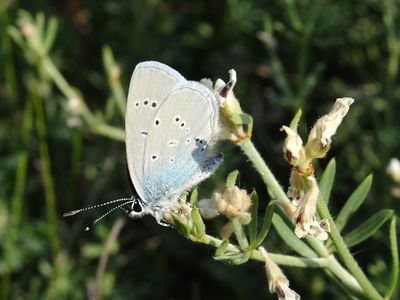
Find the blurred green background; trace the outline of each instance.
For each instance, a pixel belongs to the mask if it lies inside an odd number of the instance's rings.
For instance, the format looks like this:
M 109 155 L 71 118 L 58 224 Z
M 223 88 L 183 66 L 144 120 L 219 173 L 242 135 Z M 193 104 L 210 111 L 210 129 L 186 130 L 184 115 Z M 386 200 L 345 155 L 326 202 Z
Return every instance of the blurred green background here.
M 395 0 L 332 1 L 324 0 L 241 1 L 237 0 L 211 1 L 160 1 L 156 0 L 122 1 L 24 1 L 0 0 L 0 295 L 1 299 L 100 299 L 93 287 L 101 281 L 101 299 L 276 299 L 268 291 L 262 264 L 255 262 L 234 266 L 212 260 L 214 249 L 186 241 L 172 229 L 159 226 L 151 217 L 130 221 L 120 212 L 112 214 L 86 233 L 83 229 L 104 211 L 94 210 L 76 217 L 63 219 L 63 212 L 131 195 L 132 190 L 126 166 L 125 144 L 97 133 L 95 127 L 75 123 L 68 111 L 66 96 L 53 83 L 44 66 L 43 57 L 48 55 L 69 83 L 78 90 L 95 117 L 121 129 L 125 122 L 115 102 L 116 93 L 110 89 L 109 67 L 103 65 L 105 45 L 112 51 L 121 74 L 114 79 L 121 83 L 126 94 L 133 67 L 140 61 L 157 60 L 172 66 L 189 79 L 196 80 L 206 77 L 228 79 L 228 70 L 234 67 L 239 77 L 235 90 L 244 110 L 254 117 L 253 141 L 283 185 L 287 187 L 290 169 L 281 154 L 284 136 L 278 129 L 290 121 L 299 107 L 304 111 L 300 131 L 306 135 L 316 119 L 327 111 L 337 98 L 347 96 L 356 99 L 334 139 L 332 151 L 317 166 L 318 175 L 333 156 L 337 161 L 337 174 L 330 206 L 333 217 L 356 185 L 371 172 L 375 176 L 370 196 L 352 220 L 357 224 L 380 208 L 393 208 L 398 211 L 400 201 L 389 194 L 394 184 L 384 171 L 391 157 L 400 157 L 400 89 L 398 72 L 400 52 L 400 2 Z M 18 31 L 22 26 L 20 8 L 35 16 L 39 13 L 46 18 L 54 17 L 58 24 L 51 50 L 36 56 L 16 44 L 9 33 L 12 25 Z M 227 173 L 237 168 L 241 173 L 240 186 L 249 190 L 256 189 L 265 204 L 268 198 L 264 185 L 240 151 L 224 141 L 219 147 L 226 157 L 223 165 L 214 176 L 200 187 L 200 197 L 207 197 L 215 186 L 222 183 Z M 387 227 L 384 226 L 373 238 L 352 249 L 358 261 L 379 289 L 387 280 Z M 293 289 L 305 299 L 342 299 L 322 271 L 285 268 Z M 292 251 L 272 232 L 266 243 L 267 249 L 286 254 Z M 217 235 L 223 220 L 207 223 L 209 234 Z

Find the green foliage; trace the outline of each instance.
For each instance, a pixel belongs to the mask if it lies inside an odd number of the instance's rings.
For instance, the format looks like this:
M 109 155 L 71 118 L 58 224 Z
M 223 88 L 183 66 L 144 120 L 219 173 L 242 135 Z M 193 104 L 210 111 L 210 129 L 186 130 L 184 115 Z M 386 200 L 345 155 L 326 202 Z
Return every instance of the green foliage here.
M 360 206 L 366 198 L 371 187 L 373 178 L 371 174 L 365 178 L 361 184 L 357 187 L 347 200 L 345 204 L 337 217 L 335 222 L 339 230 L 343 229 L 347 222 Z
M 393 210 L 385 209 L 387 210 L 382 210 L 378 212 L 372 216 L 356 228 L 344 236 L 344 240 L 346 244 L 350 247 L 354 246 L 362 242 L 370 237 L 375 234 L 378 229 L 388 220 L 393 216 Z
M 320 187 L 320 199 L 327 203 L 329 201 L 334 182 L 336 170 L 336 162 L 333 158 L 328 164 L 322 176 L 319 185 L 320 183 L 319 189 Z
M 341 231 L 350 224 L 357 227 L 345 236 L 344 242 L 356 249 L 362 241 L 369 250 L 356 253 L 361 269 L 367 270 L 370 259 L 388 261 L 381 240 L 371 242 L 367 239 L 386 230 L 385 222 L 390 220 L 388 239 L 392 258 L 390 275 L 385 269 L 375 276 L 390 276 L 381 291 L 387 298 L 398 299 L 398 254 L 396 221 L 399 204 L 390 194 L 392 184 L 384 172 L 390 157 L 399 157 L 400 141 L 400 125 L 398 121 L 400 40 L 398 29 L 400 7 L 396 1 L 263 1 L 209 1 L 181 2 L 143 0 L 135 1 L 70 2 L 60 3 L 46 2 L 1 1 L 0 9 L 0 254 L 0 299 L 85 299 L 90 297 L 99 265 L 99 258 L 112 231 L 112 216 L 87 234 L 83 232 L 86 221 L 95 219 L 100 213 L 64 220 L 61 216 L 63 212 L 131 194 L 126 168 L 123 125 L 127 87 L 134 65 L 141 60 L 156 59 L 173 66 L 188 78 L 196 80 L 206 77 L 226 79 L 229 67 L 238 70 L 238 82 L 235 92 L 245 113 L 237 117 L 237 124 L 246 124 L 261 154 L 283 186 L 287 186 L 288 168 L 284 167 L 281 152 L 282 135 L 277 130 L 289 120 L 292 113 L 302 111 L 307 121 L 296 128 L 307 131 L 315 120 L 336 97 L 348 95 L 356 99 L 349 116 L 336 136 L 331 154 L 337 158 L 330 161 L 320 180 L 321 200 L 339 213 L 332 223 L 335 227 L 326 245 L 309 239 L 301 240 L 294 235 L 292 223 L 267 202 L 270 194 L 274 200 L 285 200 L 285 192 L 278 185 L 265 187 L 266 174 L 252 168 L 236 150 L 224 145 L 225 164 L 207 184 L 215 187 L 233 169 L 240 169 L 240 186 L 258 191 L 252 193 L 251 223 L 237 226 L 234 239 L 227 241 L 214 240 L 208 234 L 218 235 L 219 221 L 205 225 L 196 208 L 192 210 L 192 225 L 180 215 L 173 215 L 177 232 L 192 240 L 216 246 L 215 258 L 240 264 L 252 259 L 262 260 L 256 248 L 261 245 L 274 250 L 281 249 L 282 241 L 299 256 L 270 255 L 280 264 L 298 267 L 295 278 L 289 278 L 303 298 L 323 299 L 337 297 L 330 283 L 318 291 L 308 280 L 297 280 L 310 277 L 307 267 L 332 268 L 327 271 L 342 288 L 360 275 L 354 265 L 339 268 L 322 250 L 331 249 L 341 252 L 334 230 Z M 212 261 L 208 250 L 186 242 L 171 229 L 160 228 L 153 220 L 145 218 L 128 224 L 112 245 L 99 292 L 103 299 L 186 299 L 191 297 L 244 299 L 251 295 L 257 298 L 265 297 L 266 290 L 261 266 L 252 264 L 236 267 Z M 195 206 L 200 196 L 210 197 L 212 190 L 205 185 L 191 193 L 189 202 Z M 82 99 L 83 106 L 78 113 L 71 110 L 70 99 Z M 252 163 L 261 157 L 247 155 L 255 151 L 252 144 L 243 150 Z M 320 281 L 325 279 L 323 272 L 316 271 L 311 274 Z M 227 184 L 234 185 L 239 174 L 235 171 Z M 355 182 L 362 182 L 354 191 Z M 359 289 L 349 291 L 356 295 Z
M 298 238 L 294 234 L 292 226 L 288 225 L 279 214 L 274 213 L 273 215 L 272 222 L 279 235 L 292 250 L 305 257 L 317 257 L 315 253 L 308 245 Z

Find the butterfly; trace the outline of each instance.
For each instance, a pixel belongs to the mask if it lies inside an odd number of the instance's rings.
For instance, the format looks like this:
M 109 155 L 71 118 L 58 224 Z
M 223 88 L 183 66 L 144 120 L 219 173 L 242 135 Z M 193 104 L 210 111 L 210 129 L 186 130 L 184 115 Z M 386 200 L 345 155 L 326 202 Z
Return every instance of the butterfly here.
M 223 160 L 223 154 L 213 154 L 212 147 L 216 141 L 220 130 L 219 107 L 219 102 L 211 89 L 205 85 L 199 82 L 187 80 L 175 70 L 164 64 L 154 61 L 146 61 L 138 64 L 135 68 L 130 81 L 125 122 L 127 165 L 131 180 L 138 196 L 114 200 L 94 206 L 65 213 L 64 216 L 71 216 L 83 211 L 115 203 L 123 202 L 95 220 L 94 224 L 113 211 L 119 208 L 124 209 L 130 217 L 135 218 L 148 214 L 152 215 L 160 225 L 168 225 L 164 220 L 164 213 L 173 212 L 179 203 L 179 198 L 182 193 L 191 189 L 213 174 Z
M 212 147 L 216 140 L 220 129 L 219 110 L 219 103 L 213 92 L 200 82 L 186 80 L 182 75 L 167 65 L 153 61 L 138 63 L 131 78 L 128 96 L 125 122 L 127 163 L 131 180 L 139 197 L 132 197 L 128 213 L 132 217 L 138 217 L 148 214 L 154 216 L 158 223 L 163 224 L 163 213 L 174 210 L 182 193 L 189 190 L 213 174 L 223 160 L 223 154 L 213 154 Z

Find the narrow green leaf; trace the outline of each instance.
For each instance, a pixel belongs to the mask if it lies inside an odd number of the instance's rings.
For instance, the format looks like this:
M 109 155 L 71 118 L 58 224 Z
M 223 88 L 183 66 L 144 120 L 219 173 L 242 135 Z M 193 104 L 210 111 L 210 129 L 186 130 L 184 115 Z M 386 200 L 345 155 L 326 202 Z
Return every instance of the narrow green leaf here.
M 229 241 L 228 240 L 224 240 L 218 247 L 215 252 L 215 257 L 219 257 L 223 255 L 226 251 L 229 244 Z
M 189 192 L 184 191 L 186 192 L 183 192 L 180 196 L 180 201 L 182 202 L 186 202 L 187 201 L 188 193 Z
M 35 24 L 38 31 L 38 35 L 41 37 L 45 36 L 44 35 L 45 23 L 45 16 L 43 12 L 40 12 L 36 14 L 34 22 L 37 24 Z
M 197 204 L 198 200 L 198 191 L 196 187 L 191 193 L 190 197 L 190 201 L 189 199 L 191 205 L 194 206 Z
M 290 128 L 296 132 L 297 132 L 297 129 L 300 118 L 302 114 L 302 110 L 300 109 L 299 109 L 293 118 L 290 124 Z
M 372 174 L 368 175 L 363 181 L 350 196 L 341 210 L 335 221 L 338 230 L 341 231 L 345 226 L 347 222 L 350 218 L 356 211 L 365 199 L 368 194 L 371 187 L 373 178 Z
M 191 212 L 191 215 L 193 223 L 194 234 L 196 238 L 200 239 L 204 237 L 206 229 L 205 230 L 205 225 L 201 216 L 198 209 L 197 208 L 193 208 Z
M 250 253 L 248 250 L 247 252 L 243 252 L 240 256 L 236 258 L 231 261 L 233 264 L 238 265 L 245 263 L 250 259 Z
M 173 213 L 171 215 L 174 221 L 174 226 L 178 233 L 182 235 L 187 238 L 189 237 L 189 230 L 188 228 L 181 218 L 177 215 Z
M 279 235 L 286 243 L 288 245 L 296 252 L 301 255 L 305 257 L 317 257 L 314 251 L 305 243 L 295 235 L 293 229 L 288 226 L 282 218 L 277 213 L 273 213 L 272 222 Z
M 385 299 L 390 299 L 396 289 L 398 281 L 399 271 L 399 257 L 397 240 L 396 221 L 396 216 L 393 216 L 390 224 L 389 237 L 390 246 L 392 258 L 392 268 L 391 272 L 389 285 L 386 292 Z
M 251 202 L 251 221 L 248 225 L 249 234 L 250 246 L 253 246 L 254 244 L 257 233 L 257 225 L 258 219 L 257 221 L 258 215 L 258 196 L 255 190 L 250 194 Z
M 227 253 L 220 256 L 214 256 L 214 259 L 220 261 L 227 261 L 231 263 L 233 263 L 234 260 L 239 260 L 243 255 L 243 253 L 241 252 L 239 253 Z
M 332 159 L 328 164 L 321 178 L 319 186 L 320 188 L 320 198 L 326 203 L 330 202 L 329 201 L 330 196 L 335 177 L 336 169 L 336 163 L 335 159 Z
M 248 125 L 252 123 L 252 121 L 253 121 L 251 116 L 245 113 L 242 113 L 238 114 L 232 115 L 230 119 L 234 124 L 239 126 L 244 125 Z
M 232 171 L 227 177 L 226 182 L 226 187 L 228 188 L 232 188 L 234 186 L 239 173 L 239 171 L 237 170 Z
M 351 247 L 360 243 L 372 236 L 387 220 L 393 216 L 393 210 L 385 209 L 378 212 L 369 218 L 364 222 L 356 228 L 344 236 L 344 240 L 348 247 Z
M 260 231 L 255 241 L 254 242 L 254 246 L 252 247 L 257 248 L 263 242 L 266 237 L 268 233 L 272 222 L 273 214 L 275 206 L 273 205 L 268 205 L 265 212 L 262 226 Z
M 58 22 L 56 18 L 52 17 L 48 21 L 46 33 L 44 37 L 44 48 L 46 49 L 46 53 L 48 53 L 52 46 L 54 42 L 56 35 L 58 27 Z
M 253 120 L 252 116 L 249 115 L 250 119 L 248 122 L 249 123 L 244 124 L 247 126 L 246 130 L 246 134 L 247 132 L 248 136 L 251 136 L 253 128 Z
M 107 45 L 103 47 L 102 52 L 102 56 L 103 64 L 107 73 L 107 74 L 109 77 L 112 70 L 113 65 L 115 64 L 111 48 L 109 48 L 111 47 Z
M 290 96 L 293 95 L 290 84 L 289 83 L 288 77 L 285 71 L 282 63 L 278 56 L 273 52 L 271 54 L 271 58 L 270 65 L 272 74 L 275 82 L 278 87 L 286 96 Z
M 14 26 L 10 26 L 7 28 L 7 32 L 11 37 L 16 44 L 23 49 L 24 49 L 25 42 L 24 41 L 20 32 Z
M 310 94 L 320 78 L 320 75 L 325 68 L 325 66 L 322 62 L 316 65 L 316 66 L 304 79 L 302 82 L 301 87 L 299 93 L 299 97 L 303 99 L 307 99 Z

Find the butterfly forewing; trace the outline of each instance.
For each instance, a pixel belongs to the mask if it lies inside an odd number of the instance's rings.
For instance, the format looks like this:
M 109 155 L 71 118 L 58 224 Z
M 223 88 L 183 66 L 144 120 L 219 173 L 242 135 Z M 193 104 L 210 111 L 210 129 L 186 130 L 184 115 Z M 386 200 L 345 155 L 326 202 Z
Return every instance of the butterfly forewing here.
M 128 167 L 131 179 L 139 196 L 145 201 L 147 200 L 146 186 L 144 180 L 145 176 L 144 163 L 146 161 L 145 152 L 145 147 L 148 143 L 149 136 L 149 132 L 153 125 L 154 116 L 156 115 L 166 98 L 174 87 L 178 84 L 186 82 L 183 76 L 173 69 L 161 63 L 149 61 L 141 63 L 137 65 L 134 71 L 130 82 L 126 115 L 126 122 L 125 126 L 126 134 L 126 147 Z

